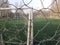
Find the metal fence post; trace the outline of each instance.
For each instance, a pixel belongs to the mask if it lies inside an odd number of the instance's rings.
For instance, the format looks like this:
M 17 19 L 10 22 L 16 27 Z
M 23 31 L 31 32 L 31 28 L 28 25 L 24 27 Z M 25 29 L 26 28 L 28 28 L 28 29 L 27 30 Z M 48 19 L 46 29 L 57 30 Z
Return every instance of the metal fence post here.
M 0 42 L 1 40 L 0 45 L 5 45 L 3 41 L 2 32 L 0 35 L 1 37 Z
M 28 28 L 27 39 L 27 45 L 33 45 L 33 10 L 30 10 L 28 22 Z

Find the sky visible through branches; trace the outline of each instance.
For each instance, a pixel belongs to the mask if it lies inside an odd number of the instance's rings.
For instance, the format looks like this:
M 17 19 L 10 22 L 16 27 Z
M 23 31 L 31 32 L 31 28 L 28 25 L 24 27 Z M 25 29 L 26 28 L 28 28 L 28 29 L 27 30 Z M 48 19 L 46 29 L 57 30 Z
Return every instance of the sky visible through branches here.
M 40 0 L 33 0 L 32 1 L 28 6 L 32 7 L 36 9 L 41 9 L 43 7 Z M 19 7 L 23 5 L 23 1 L 21 0 L 9 0 L 9 3 L 12 4 L 16 5 Z M 47 8 L 52 2 L 52 0 L 42 0 L 43 2 L 44 7 Z M 26 4 L 32 0 L 25 0 L 24 0 L 25 4 Z M 18 3 L 20 5 L 17 5 Z

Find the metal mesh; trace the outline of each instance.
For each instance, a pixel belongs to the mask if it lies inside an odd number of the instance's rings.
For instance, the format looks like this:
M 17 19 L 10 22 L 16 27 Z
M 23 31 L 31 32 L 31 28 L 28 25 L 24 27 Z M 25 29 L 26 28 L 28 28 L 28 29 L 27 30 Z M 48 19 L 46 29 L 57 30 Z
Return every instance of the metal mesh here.
M 30 20 L 32 22 L 33 21 L 33 45 L 60 45 L 60 12 L 59 5 L 57 0 L 53 0 L 53 1 L 46 9 L 44 6 L 43 1 L 45 0 L 41 1 L 43 0 L 40 0 L 40 2 L 43 8 L 39 10 L 37 9 L 32 8 L 34 7 L 27 6 L 34 0 L 29 1 L 27 4 L 23 1 L 25 0 L 22 0 L 22 1 L 24 5 L 23 5 L 19 7 L 16 6 L 18 5 L 8 4 L 9 5 L 5 7 L 5 5 L 7 2 L 7 1 L 2 3 L 0 6 L 0 45 L 27 45 L 27 40 L 28 32 L 28 28 L 29 14 L 27 14 L 23 11 L 25 10 L 29 10 L 32 11 L 33 16 L 33 20 Z M 15 13 L 12 13 L 11 10 L 15 10 Z M 9 8 L 9 6 L 12 6 L 16 8 Z M 27 8 L 24 8 L 25 5 Z

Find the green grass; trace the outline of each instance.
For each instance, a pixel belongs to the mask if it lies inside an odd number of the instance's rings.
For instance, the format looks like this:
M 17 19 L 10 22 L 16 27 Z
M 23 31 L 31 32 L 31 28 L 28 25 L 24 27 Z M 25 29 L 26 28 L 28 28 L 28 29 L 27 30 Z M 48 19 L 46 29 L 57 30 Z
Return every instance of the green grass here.
M 22 20 L 6 20 L 2 19 L 4 20 L 0 20 L 0 33 L 4 34 L 3 35 L 4 40 L 7 41 L 12 38 L 18 37 L 16 38 L 18 39 L 14 39 L 11 41 L 15 40 L 19 41 L 18 40 L 26 41 L 26 37 L 24 33 L 24 30 L 26 30 L 26 26 L 24 29 L 23 28 L 25 24 L 23 23 L 26 21 Z M 22 30 L 21 29 L 23 30 L 21 31 L 18 33 L 18 30 Z M 24 36 L 24 37 L 23 38 L 23 36 Z
M 0 19 L 0 33 L 4 34 L 3 35 L 3 39 L 6 41 L 7 41 L 12 38 L 17 37 L 17 39 L 13 39 L 12 41 L 16 41 L 21 42 L 18 40 L 26 41 L 27 39 L 27 38 L 24 32 L 26 32 L 24 31 L 28 29 L 27 28 L 26 26 L 23 30 L 22 27 L 23 28 L 25 24 L 23 23 L 26 21 L 22 20 L 8 20 Z M 40 31 L 42 27 L 43 28 L 47 23 L 47 22 L 51 22 L 42 30 L 44 31 L 39 32 L 39 34 L 34 38 L 35 40 L 34 41 L 38 40 L 36 41 L 39 41 L 45 39 L 47 39 L 48 37 L 48 39 L 54 35 L 56 30 L 60 30 L 60 25 L 58 29 L 57 28 L 60 23 L 60 19 L 47 19 L 49 20 L 43 19 L 34 19 L 34 37 L 37 33 L 39 29 Z M 17 30 L 19 30 L 22 29 L 22 32 L 21 30 L 18 34 Z M 56 37 L 56 40 L 58 37 L 60 36 Z
M 48 19 L 48 21 L 45 19 L 35 19 L 34 22 L 34 37 L 37 33 L 39 29 L 40 31 L 42 27 L 43 28 L 49 21 L 50 23 L 42 30 L 44 31 L 39 32 L 39 34 L 34 38 L 38 41 L 45 39 L 48 39 L 54 35 L 56 30 L 59 30 L 60 30 L 60 28 L 59 23 L 60 25 L 60 20 L 58 19 Z M 57 27 L 59 26 L 59 28 Z M 57 29 L 57 28 L 58 28 L 58 29 Z

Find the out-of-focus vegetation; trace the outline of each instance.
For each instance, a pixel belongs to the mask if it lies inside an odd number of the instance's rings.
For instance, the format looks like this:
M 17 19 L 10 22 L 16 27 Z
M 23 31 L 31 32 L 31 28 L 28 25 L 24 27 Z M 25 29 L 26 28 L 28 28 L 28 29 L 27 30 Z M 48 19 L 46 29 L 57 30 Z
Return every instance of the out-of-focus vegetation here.
M 20 42 L 20 40 L 25 41 L 27 40 L 27 36 L 26 35 L 27 34 L 27 31 L 25 35 L 25 31 L 27 30 L 28 27 L 27 26 L 26 27 L 24 27 L 25 26 L 24 20 L 11 20 L 9 19 L 9 20 L 0 19 L 0 33 L 2 33 L 3 36 L 3 39 L 4 41 L 11 41 L 11 42 L 14 41 L 14 42 Z M 48 19 L 47 21 L 46 19 L 41 19 L 41 18 L 40 19 L 34 19 L 34 37 L 37 34 L 38 31 L 40 31 L 48 22 L 50 22 L 42 31 L 38 33 L 38 35 L 34 38 L 34 42 L 39 42 L 39 41 L 44 40 L 51 38 L 52 36 L 54 36 L 55 32 L 58 31 L 57 35 L 54 37 L 54 40 L 58 40 L 60 36 L 59 35 L 60 33 L 59 34 L 60 26 L 59 25 L 60 24 L 60 20 L 59 19 Z M 46 45 L 53 45 L 56 44 L 56 41 L 46 41 L 46 42 L 44 42 Z M 43 43 L 40 44 L 43 45 Z M 22 31 L 20 31 L 22 29 Z M 12 39 L 12 40 L 9 40 Z M 15 37 L 17 37 L 15 38 Z M 59 26 L 59 27 L 58 27 Z M 24 27 L 24 28 L 23 27 Z M 13 39 L 14 38 L 14 39 Z

